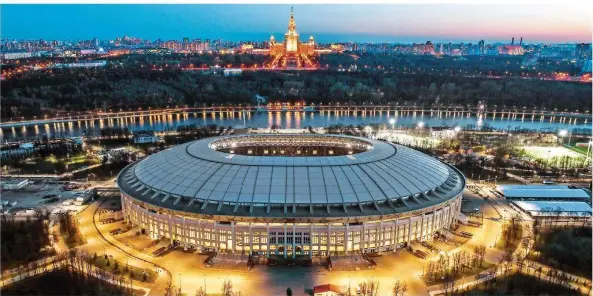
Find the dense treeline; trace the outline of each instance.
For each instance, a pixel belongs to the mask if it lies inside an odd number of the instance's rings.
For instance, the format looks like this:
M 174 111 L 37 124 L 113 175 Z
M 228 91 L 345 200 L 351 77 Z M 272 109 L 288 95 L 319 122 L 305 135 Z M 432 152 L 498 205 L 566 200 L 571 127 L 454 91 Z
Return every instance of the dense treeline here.
M 34 218 L 27 218 L 27 220 L 16 220 L 12 217 L 3 214 L 0 219 L 1 239 L 1 251 L 0 253 L 3 270 L 10 269 L 29 262 L 37 260 L 51 253 L 53 249 L 48 248 L 50 247 L 49 227 L 47 221 L 49 213 L 37 211 Z
M 484 102 L 492 106 L 554 108 L 561 110 L 590 110 L 592 93 L 590 84 L 520 79 L 516 78 L 492 79 L 469 75 L 459 75 L 451 72 L 449 62 L 434 65 L 425 61 L 420 63 L 409 57 L 378 61 L 387 68 L 393 62 L 394 70 L 358 70 L 354 72 L 340 72 L 333 70 L 290 72 L 244 71 L 241 76 L 231 77 L 199 71 L 181 71 L 178 66 L 185 62 L 166 60 L 161 62 L 175 62 L 174 66 L 153 70 L 150 61 L 124 62 L 123 66 L 111 64 L 107 68 L 84 69 L 54 69 L 52 73 L 42 72 L 29 73 L 20 78 L 3 81 L 1 92 L 3 100 L 2 116 L 6 118 L 50 114 L 57 110 L 114 109 L 129 109 L 183 105 L 191 106 L 251 103 L 255 94 L 266 96 L 272 101 L 293 100 L 304 100 L 308 103 L 386 103 L 430 106 L 444 104 L 466 105 Z M 440 72 L 422 71 L 414 72 L 400 71 L 402 61 L 407 61 L 405 65 L 419 65 L 420 69 L 439 66 Z M 474 61 L 469 67 L 488 67 Z M 495 64 L 494 68 L 499 69 L 501 65 Z M 143 67 L 138 67 L 135 63 L 140 63 Z
M 469 287 L 468 290 L 457 290 L 453 291 L 448 295 L 463 296 L 494 296 L 527 295 L 580 295 L 580 293 L 558 282 L 554 281 L 550 278 L 543 279 L 524 273 L 515 273 L 484 282 L 474 286 Z
M 60 253 L 48 264 L 31 264 L 22 268 L 21 273 L 30 277 L 10 285 L 4 286 L 1 291 L 3 295 L 102 295 L 111 296 L 140 295 L 139 291 L 132 288 L 131 281 L 127 280 L 126 275 L 108 272 L 100 268 L 96 268 L 93 264 L 93 258 L 96 258 L 96 252 L 93 256 L 84 250 L 73 249 L 68 252 Z
M 590 227 L 562 228 L 554 228 L 547 230 L 541 230 L 536 226 L 535 244 L 535 248 L 538 252 L 538 256 L 535 259 L 552 267 L 584 276 L 590 278 L 592 274 L 591 267 L 593 262 L 592 253 L 592 236 Z

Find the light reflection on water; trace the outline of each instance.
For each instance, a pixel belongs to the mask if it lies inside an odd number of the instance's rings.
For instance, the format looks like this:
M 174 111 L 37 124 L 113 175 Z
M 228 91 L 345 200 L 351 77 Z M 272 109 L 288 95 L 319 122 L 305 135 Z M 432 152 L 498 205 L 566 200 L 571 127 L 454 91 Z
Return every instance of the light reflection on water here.
M 385 112 L 368 112 L 357 115 L 347 112 L 337 113 L 317 113 L 268 111 L 260 113 L 228 114 L 214 112 L 198 114 L 194 113 L 153 115 L 136 118 L 132 117 L 68 123 L 58 122 L 18 128 L 3 128 L 0 137 L 5 140 L 29 138 L 46 135 L 59 137 L 70 136 L 81 136 L 86 131 L 93 130 L 95 135 L 99 135 L 102 128 L 109 127 L 128 127 L 131 131 L 138 130 L 155 130 L 159 131 L 176 130 L 178 126 L 191 125 L 203 126 L 213 124 L 227 127 L 241 125 L 245 122 L 248 127 L 261 128 L 276 126 L 283 128 L 292 128 L 321 127 L 336 124 L 352 125 L 383 124 L 390 126 L 389 119 L 395 118 L 394 127 L 415 127 L 419 122 L 423 122 L 425 127 L 440 126 L 459 126 L 466 129 L 472 129 L 486 125 L 490 126 L 496 129 L 514 130 L 518 128 L 540 131 L 554 132 L 560 129 L 581 129 L 591 131 L 591 119 L 585 125 L 582 118 L 579 119 L 580 123 L 574 124 L 554 122 L 549 122 L 549 117 L 542 121 L 530 117 L 522 119 L 519 115 L 516 120 L 505 118 L 480 118 L 473 116 L 458 116 L 454 113 L 450 116 L 443 115 L 443 113 L 425 114 L 412 114 L 395 116 L 389 115 Z M 40 132 L 40 127 L 44 128 Z

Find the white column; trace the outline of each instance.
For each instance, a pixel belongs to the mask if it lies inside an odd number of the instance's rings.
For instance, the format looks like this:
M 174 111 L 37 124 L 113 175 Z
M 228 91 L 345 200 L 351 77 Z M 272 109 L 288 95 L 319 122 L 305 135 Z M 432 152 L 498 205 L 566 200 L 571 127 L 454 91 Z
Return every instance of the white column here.
M 328 256 L 330 255 L 331 239 L 332 234 L 331 231 L 331 225 L 328 224 L 327 233 L 327 248 Z
M 309 242 L 309 257 L 312 258 L 313 248 L 312 250 L 313 244 L 313 227 L 311 223 L 310 225 Z
M 249 231 L 250 249 L 249 254 L 252 254 L 253 252 L 253 238 L 252 225 L 250 221 L 249 226 Z M 260 249 L 259 247 L 258 249 Z
M 361 244 L 361 253 L 365 253 L 366 243 L 366 224 L 367 223 L 363 222 L 362 227 Z
M 283 244 L 284 244 L 283 257 L 286 258 L 287 258 L 287 244 L 286 240 L 287 238 L 286 233 L 287 231 L 286 224 L 284 224 Z
M 421 218 L 422 219 L 421 222 L 420 236 L 420 238 L 421 236 L 420 241 L 424 241 L 424 236 L 423 238 L 424 230 L 424 223 L 425 213 L 422 213 Z
M 378 226 L 380 227 L 376 227 L 375 228 L 375 247 L 377 252 L 380 252 L 381 247 L 381 243 L 382 227 L 382 222 L 381 220 Z M 374 225 L 376 226 L 376 224 Z
M 235 226 L 235 222 L 231 222 L 231 227 L 232 245 L 232 253 L 234 254 L 236 250 L 236 237 Z M 227 247 L 228 249 L 228 246 Z
M 213 241 L 212 246 L 217 252 L 219 249 L 220 243 L 219 241 L 217 229 L 216 230 L 217 223 L 218 222 L 214 221 L 213 226 L 211 240 Z
M 182 225 L 182 240 L 184 244 L 184 250 L 187 251 L 187 247 L 189 239 L 188 238 L 189 232 L 186 228 L 186 226 L 185 222 L 186 218 L 184 217 L 183 216 Z
M 266 242 L 267 246 L 266 253 L 267 253 L 266 257 L 269 258 L 270 254 L 270 236 L 269 227 L 269 223 L 266 223 L 267 238 Z
M 393 224 L 392 233 L 391 243 L 392 251 L 395 251 L 397 247 L 397 219 L 396 219 Z
M 344 239 L 344 248 L 345 254 L 348 254 L 349 248 L 348 250 L 349 235 L 350 237 L 349 230 L 349 223 L 346 223 Z
M 410 216 L 408 220 L 409 224 L 408 225 L 408 239 L 407 241 L 409 245 L 411 243 L 412 227 L 412 216 Z
M 292 241 L 292 252 L 293 252 L 292 256 L 293 260 L 296 256 L 296 245 L 295 241 L 296 235 L 296 227 L 294 223 L 293 224 Z
M 170 241 L 170 244 L 173 245 L 173 239 L 172 222 L 172 217 L 170 213 L 167 217 L 168 217 L 168 225 Z

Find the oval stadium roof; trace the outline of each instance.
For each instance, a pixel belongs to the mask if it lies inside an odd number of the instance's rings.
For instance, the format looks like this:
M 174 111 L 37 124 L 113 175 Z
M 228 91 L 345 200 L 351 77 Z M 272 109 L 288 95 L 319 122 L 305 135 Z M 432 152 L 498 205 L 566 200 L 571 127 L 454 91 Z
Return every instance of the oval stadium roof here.
M 222 139 L 230 139 L 241 136 L 209 138 L 179 145 L 148 157 L 124 169 L 118 178 L 118 185 L 121 190 L 136 198 L 163 206 L 170 202 L 172 207 L 179 202 L 187 204 L 219 204 L 218 209 L 232 207 L 236 213 L 238 205 L 250 207 L 269 207 L 284 207 L 285 213 L 288 206 L 296 214 L 296 207 L 311 207 L 318 206 L 336 207 L 371 205 L 378 209 L 381 204 L 388 204 L 395 210 L 393 203 L 414 204 L 408 209 L 427 206 L 450 198 L 462 192 L 465 182 L 463 175 L 453 168 L 430 156 L 409 148 L 380 141 L 349 136 L 352 140 L 363 140 L 372 145 L 372 149 L 357 154 L 341 156 L 292 157 L 288 156 L 251 156 L 230 154 L 213 150 L 210 143 Z M 348 136 L 318 135 L 323 142 L 323 137 L 344 137 Z M 281 135 L 287 137 L 298 137 L 303 135 Z

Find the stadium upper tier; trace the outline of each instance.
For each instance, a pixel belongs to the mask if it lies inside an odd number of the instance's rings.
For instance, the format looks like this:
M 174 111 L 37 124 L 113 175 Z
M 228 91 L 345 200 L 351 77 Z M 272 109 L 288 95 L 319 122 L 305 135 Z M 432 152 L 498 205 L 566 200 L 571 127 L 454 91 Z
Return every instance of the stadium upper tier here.
M 460 195 L 466 181 L 460 172 L 434 158 L 412 149 L 380 141 L 350 136 L 285 134 L 251 135 L 215 137 L 182 144 L 150 156 L 125 168 L 118 177 L 118 185 L 124 194 L 157 207 L 199 214 L 234 216 L 273 217 L 343 217 L 382 215 L 401 213 L 440 204 Z M 284 147 L 293 147 L 292 153 L 302 150 L 312 153 L 319 149 L 325 149 L 326 155 L 333 147 L 349 152 L 345 155 L 331 156 L 310 156 L 298 157 L 277 155 L 271 156 L 256 156 L 233 154 L 216 150 L 258 146 L 264 146 L 278 154 Z

